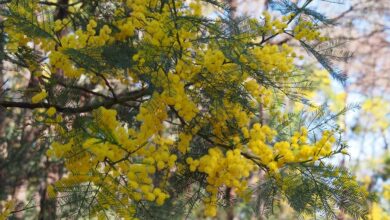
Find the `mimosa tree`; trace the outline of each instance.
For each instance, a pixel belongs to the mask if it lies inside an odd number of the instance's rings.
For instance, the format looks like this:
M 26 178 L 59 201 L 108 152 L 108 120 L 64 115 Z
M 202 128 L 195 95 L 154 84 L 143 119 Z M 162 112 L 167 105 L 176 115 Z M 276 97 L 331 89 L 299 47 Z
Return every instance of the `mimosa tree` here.
M 296 48 L 284 44 L 276 45 L 272 41 L 282 35 L 298 43 L 341 84 L 345 81 L 345 76 L 333 67 L 331 57 L 332 40 L 325 36 L 318 27 L 323 23 L 331 25 L 331 21 L 309 7 L 313 0 L 300 1 L 296 3 L 284 0 L 271 2 L 271 6 L 280 12 L 273 16 L 265 12 L 260 19 L 229 16 L 229 7 L 219 1 L 145 0 L 89 1 L 29 1 L 22 0 L 8 2 L 2 10 L 5 45 L 2 59 L 30 73 L 35 85 L 26 89 L 21 99 L 16 99 L 12 90 L 1 95 L 0 106 L 8 109 L 21 108 L 33 110 L 34 123 L 45 128 L 40 135 L 52 144 L 46 153 L 50 160 L 62 164 L 65 174 L 61 179 L 47 188 L 47 194 L 57 205 L 56 215 L 64 217 L 164 219 L 185 218 L 191 216 L 195 208 L 203 210 L 203 216 L 216 216 L 239 200 L 251 205 L 254 217 L 266 215 L 258 210 L 271 210 L 284 199 L 299 213 L 336 217 L 339 210 L 356 218 L 365 217 L 367 195 L 346 169 L 331 166 L 326 159 L 347 151 L 340 129 L 331 122 L 340 114 L 331 114 L 319 106 L 314 112 L 291 113 L 288 102 L 300 102 L 311 105 L 304 92 L 312 85 L 310 73 L 299 66 L 306 58 L 297 55 Z M 205 7 L 213 8 L 211 13 L 205 14 Z

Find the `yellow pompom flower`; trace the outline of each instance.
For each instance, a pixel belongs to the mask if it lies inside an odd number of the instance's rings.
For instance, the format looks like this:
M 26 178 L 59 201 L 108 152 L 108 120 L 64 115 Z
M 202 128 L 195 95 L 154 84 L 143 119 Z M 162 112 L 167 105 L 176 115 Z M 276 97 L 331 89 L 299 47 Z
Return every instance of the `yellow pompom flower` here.
M 33 96 L 31 100 L 33 104 L 34 103 L 38 103 L 45 99 L 47 97 L 47 93 L 45 91 L 41 91 L 41 92 Z
M 46 112 L 46 113 L 49 117 L 53 116 L 56 112 L 56 108 L 52 107 L 50 107 Z

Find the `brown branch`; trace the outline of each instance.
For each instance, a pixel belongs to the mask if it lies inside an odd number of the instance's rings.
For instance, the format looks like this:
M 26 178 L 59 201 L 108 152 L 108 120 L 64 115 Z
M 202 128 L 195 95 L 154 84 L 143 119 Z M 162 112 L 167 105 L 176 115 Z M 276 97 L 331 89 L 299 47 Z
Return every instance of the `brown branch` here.
M 112 95 L 114 99 L 118 99 L 118 98 L 113 88 L 106 77 L 102 74 L 94 71 L 95 74 L 103 79 L 105 83 Z
M 100 107 L 110 108 L 114 105 L 119 104 L 123 104 L 126 102 L 135 100 L 142 97 L 147 94 L 147 89 L 143 89 L 131 92 L 129 94 L 121 96 L 116 99 L 112 99 L 97 103 L 80 107 L 67 107 L 54 104 L 44 103 L 34 103 L 24 102 L 4 101 L 0 101 L 0 106 L 6 108 L 10 107 L 11 108 L 22 108 L 27 109 L 46 108 L 55 107 L 58 112 L 66 113 L 71 114 L 79 113 L 90 112 Z
M 76 85 L 72 85 L 68 84 L 65 83 L 60 80 L 56 80 L 55 82 L 59 85 L 63 86 L 63 87 L 77 90 L 81 90 L 83 92 L 88 93 L 93 95 L 102 97 L 108 99 L 110 99 L 110 97 L 101 93 L 95 92 L 84 87 Z M 50 80 L 50 78 L 45 76 L 43 76 L 41 77 Z

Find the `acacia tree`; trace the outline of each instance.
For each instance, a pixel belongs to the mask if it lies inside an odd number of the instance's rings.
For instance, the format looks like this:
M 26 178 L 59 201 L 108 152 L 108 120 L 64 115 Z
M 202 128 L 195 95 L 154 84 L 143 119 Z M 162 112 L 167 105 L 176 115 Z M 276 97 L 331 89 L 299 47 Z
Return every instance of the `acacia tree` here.
M 74 217 L 170 219 L 188 217 L 195 214 L 194 209 L 202 209 L 205 216 L 215 216 L 234 200 L 242 201 L 254 207 L 249 215 L 261 216 L 260 210 L 271 210 L 285 199 L 298 213 L 336 217 L 338 209 L 356 218 L 365 217 L 367 196 L 347 170 L 329 165 L 326 159 L 345 151 L 346 145 L 342 139 L 340 130 L 330 122 L 340 114 L 331 114 L 320 107 L 313 112 L 293 114 L 285 102 L 309 102 L 304 95 L 311 85 L 311 76 L 296 64 L 300 59 L 288 44 L 274 45 L 269 41 L 283 35 L 297 42 L 320 62 L 336 80 L 343 82 L 346 77 L 333 67 L 331 60 L 317 49 L 331 40 L 320 32 L 319 23 L 330 23 L 323 15 L 309 8 L 313 0 L 297 1 L 269 1 L 270 6 L 282 13 L 277 18 L 266 13 L 259 19 L 231 15 L 232 8 L 218 1 L 207 0 L 190 2 L 169 0 L 65 1 L 22 1 L 9 1 L 3 9 L 5 44 L 3 59 L 28 72 L 37 85 L 20 99 L 16 99 L 12 90 L 2 93 L 0 106 L 9 109 L 20 108 L 33 110 L 35 124 L 45 128 L 40 134 L 51 144 L 46 156 L 63 167 L 65 176 L 46 188 L 47 194 L 57 205 L 58 209 L 54 214 L 64 217 Z M 206 6 L 214 9 L 208 16 L 201 11 Z M 8 214 L 19 210 L 8 209 Z

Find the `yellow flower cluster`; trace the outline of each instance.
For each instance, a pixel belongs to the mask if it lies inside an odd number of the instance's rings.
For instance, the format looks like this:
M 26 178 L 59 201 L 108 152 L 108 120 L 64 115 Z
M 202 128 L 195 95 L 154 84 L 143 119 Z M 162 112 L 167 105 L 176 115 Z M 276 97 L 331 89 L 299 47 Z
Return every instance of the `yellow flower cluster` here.
M 152 150 L 149 150 L 150 153 L 146 154 L 149 156 L 154 158 L 156 165 L 158 170 L 162 170 L 167 168 L 170 169 L 174 167 L 177 159 L 177 156 L 174 154 L 170 154 L 170 150 L 169 152 L 170 147 L 173 147 L 173 141 L 170 139 L 160 137 L 156 137 L 154 141 L 155 145 L 153 146 Z
M 122 41 L 126 39 L 135 35 L 135 31 L 140 28 L 144 27 L 146 23 L 147 24 L 145 16 L 147 16 L 148 12 L 147 8 L 148 4 L 150 6 L 157 4 L 153 0 L 149 1 L 137 0 L 127 0 L 126 3 L 127 7 L 132 10 L 132 16 L 116 21 L 114 23 L 118 28 L 120 31 L 114 35 L 116 40 Z M 122 15 L 124 15 L 122 11 L 118 11 L 118 15 L 124 16 Z
M 156 133 L 157 133 L 163 129 L 163 121 L 167 119 L 168 115 L 167 114 L 166 105 L 164 104 L 163 99 L 160 94 L 156 93 L 154 93 L 150 101 L 147 102 L 142 105 L 140 109 L 140 113 L 137 116 L 137 120 L 142 122 L 142 124 L 140 130 L 141 133 L 139 138 L 142 140 L 146 141 L 150 136 Z
M 390 214 L 384 209 L 381 206 L 378 202 L 374 202 L 371 206 L 370 212 L 367 219 L 372 220 L 389 220 L 390 218 Z
M 383 187 L 383 197 L 390 202 L 390 184 L 384 184 Z
M 178 150 L 183 154 L 184 154 L 189 151 L 190 147 L 190 143 L 192 139 L 192 135 L 190 134 L 184 133 L 180 133 L 179 135 Z
M 65 166 L 71 174 L 54 184 L 54 191 L 61 193 L 61 187 L 68 186 L 73 184 L 91 182 L 98 186 L 104 185 L 114 194 L 121 193 L 121 197 L 130 200 L 125 203 L 131 208 L 133 203 L 141 200 L 152 201 L 159 205 L 163 205 L 165 200 L 170 197 L 163 189 L 165 180 L 162 180 L 159 188 L 153 181 L 153 177 L 156 172 L 166 172 L 165 178 L 169 178 L 170 169 L 174 168 L 176 164 L 177 156 L 169 152 L 174 146 L 174 142 L 170 139 L 159 136 L 153 137 L 149 136 L 149 143 L 138 144 L 145 140 L 145 136 L 139 132 L 132 129 L 128 129 L 117 120 L 117 111 L 100 107 L 94 114 L 99 130 L 87 128 L 87 131 L 92 132 L 92 137 L 82 140 L 82 137 L 76 137 L 69 140 L 68 143 L 62 144 L 55 141 L 47 152 L 47 156 L 59 158 L 67 158 Z M 99 176 L 91 175 L 96 172 L 105 172 L 114 178 L 120 176 L 127 179 L 127 185 L 123 186 L 118 184 L 110 178 L 106 178 Z M 104 193 L 97 195 L 98 200 L 105 204 L 106 200 Z M 113 203 L 116 201 L 110 200 L 112 206 L 119 205 Z M 74 154 L 77 152 L 82 152 L 84 153 Z
M 153 187 L 153 181 L 150 177 L 150 175 L 153 175 L 156 171 L 155 167 L 153 163 L 153 158 L 148 160 L 143 160 L 148 163 L 142 164 L 133 164 L 129 166 L 127 176 L 129 181 L 128 185 L 130 189 L 131 198 L 132 198 L 136 201 L 144 200 L 151 201 L 156 201 L 156 204 L 162 205 L 169 196 L 168 194 L 164 193 L 161 189 L 157 187 Z
M 163 29 L 163 25 L 158 21 L 154 20 L 155 21 L 151 21 L 147 27 L 145 29 L 145 33 L 147 33 L 146 37 L 145 35 L 145 40 L 151 43 L 152 45 L 157 46 L 167 46 L 171 45 L 172 40 L 173 39 L 168 36 L 167 35 Z
M 68 143 L 64 144 L 61 144 L 57 142 L 53 142 L 51 145 L 51 149 L 48 150 L 47 153 L 48 156 L 53 157 L 61 158 L 66 154 L 72 150 L 72 146 L 74 145 L 74 142 L 72 138 Z
M 224 63 L 225 58 L 224 53 L 218 50 L 207 50 L 206 54 L 204 56 L 204 65 L 210 73 L 217 73 L 221 71 L 223 63 Z
M 8 42 L 6 46 L 7 50 L 11 52 L 15 52 L 17 51 L 19 47 L 26 46 L 29 41 L 29 38 L 23 34 L 15 32 L 16 33 L 12 33 L 15 31 L 11 30 L 7 30 L 7 31 L 11 36 L 12 34 L 12 39 Z
M 28 43 L 32 41 L 31 40 L 27 35 L 18 31 L 15 28 L 16 25 L 19 25 L 15 18 L 7 18 L 7 23 L 4 28 L 5 34 L 6 32 L 9 38 L 7 42 L 6 47 L 8 51 L 12 52 L 16 52 L 20 47 L 24 46 L 28 46 Z M 24 19 L 30 20 L 31 18 L 31 14 L 23 7 L 19 7 L 15 5 L 13 5 L 9 7 L 10 11 L 11 11 L 17 14 Z M 31 3 L 30 2 L 28 7 L 32 7 Z
M 223 100 L 224 108 L 219 108 L 211 110 L 211 117 L 209 120 L 213 127 L 213 133 L 219 138 L 223 139 L 232 131 L 229 129 L 228 122 L 234 120 L 239 128 L 246 128 L 250 120 L 254 115 L 247 112 L 243 110 L 242 106 L 235 103 L 231 103 L 225 99 Z M 240 142 L 236 136 L 232 136 L 236 145 Z
M 264 20 L 264 24 L 262 27 L 261 31 L 265 33 L 272 34 L 283 33 L 286 28 L 287 28 L 288 24 L 287 25 L 287 20 L 293 16 L 293 14 L 286 16 L 283 17 L 282 20 L 274 19 L 272 19 L 271 14 L 267 11 L 266 10 L 263 14 Z
M 272 172 L 277 172 L 279 168 L 288 163 L 312 161 L 316 161 L 322 157 L 330 155 L 332 152 L 332 146 L 336 140 L 330 131 L 324 131 L 320 140 L 311 145 L 308 141 L 308 132 L 306 128 L 302 127 L 300 132 L 295 132 L 289 141 L 282 141 L 274 143 L 272 147 L 268 144 L 274 139 L 276 132 L 267 126 L 255 123 L 250 131 L 250 138 L 248 144 L 249 151 L 259 157 L 262 163 L 266 165 Z
M 47 91 L 41 91 L 41 92 L 33 96 L 31 100 L 32 103 L 38 103 L 44 100 L 49 95 L 45 92 Z
M 116 111 L 111 109 L 99 108 L 98 110 L 93 113 L 96 115 L 94 115 L 100 128 L 110 132 L 111 131 L 115 131 L 120 125 L 120 124 L 117 120 L 117 113 Z
M 56 111 L 56 108 L 52 107 L 50 107 L 46 112 L 46 113 L 49 117 L 53 117 L 51 116 L 55 115 Z
M 13 212 L 16 206 L 16 201 L 14 200 L 9 200 L 7 201 L 1 201 L 0 206 L 1 207 L 0 212 L 0 220 L 5 220 L 9 219 L 11 212 Z
M 267 165 L 273 162 L 274 158 L 274 156 L 273 151 L 271 147 L 267 145 L 267 141 L 271 141 L 274 137 L 276 133 L 266 125 L 261 126 L 258 122 L 252 126 L 252 127 L 249 132 L 250 138 L 248 142 L 248 148 L 253 154 L 258 156 L 261 159 L 262 163 Z
M 297 160 L 299 161 L 303 161 L 310 160 L 315 161 L 322 157 L 326 156 L 331 154 L 332 150 L 332 146 L 336 141 L 335 137 L 333 135 L 330 131 L 324 131 L 320 140 L 311 145 L 306 142 L 307 138 L 307 131 L 303 128 L 301 134 L 297 133 L 295 133 L 293 137 L 291 139 L 291 143 L 292 147 L 296 147 L 299 146 L 299 152 L 298 150 Z
M 58 32 L 59 31 L 63 29 L 70 23 L 68 18 L 67 20 L 66 18 L 62 20 L 59 20 L 61 19 L 55 21 L 54 24 L 54 31 Z
M 275 45 L 266 45 L 263 47 L 258 47 L 254 48 L 251 52 L 258 61 L 262 69 L 267 72 L 277 71 L 283 73 L 288 73 L 292 71 L 293 65 L 293 60 L 294 54 L 292 53 L 293 49 L 284 43 L 281 48 Z M 252 68 L 257 69 L 257 63 L 251 63 L 249 64 Z
M 265 108 L 269 107 L 272 102 L 272 95 L 273 97 L 272 91 L 268 89 L 263 86 L 262 87 L 253 79 L 249 79 L 249 80 L 245 82 L 245 86 L 246 90 L 250 93 L 253 98 Z
M 99 30 L 99 34 L 98 36 L 94 36 L 89 39 L 88 43 L 89 43 L 93 45 L 99 46 L 103 46 L 110 42 L 110 40 L 113 40 L 110 35 L 112 31 L 107 25 L 105 25 Z
M 112 161 L 116 161 L 124 157 L 126 153 L 125 151 L 121 149 L 116 145 L 109 142 L 104 142 L 99 139 L 91 138 L 86 140 L 83 144 L 83 148 L 87 150 L 95 156 L 98 161 L 104 161 L 106 157 L 107 158 Z
M 201 16 L 202 14 L 202 5 L 201 5 L 199 0 L 195 1 L 194 1 L 189 4 L 189 6 L 192 10 L 194 16 Z
M 81 69 L 75 67 L 69 59 L 70 58 L 66 55 L 62 53 L 57 51 L 54 51 L 49 54 L 50 63 L 52 66 L 53 67 L 52 72 L 56 72 L 55 70 L 59 69 L 63 71 L 64 75 L 71 78 L 78 78 L 84 71 Z
M 382 131 L 388 129 L 390 125 L 390 121 L 389 121 L 387 116 L 389 111 L 390 111 L 390 102 L 389 102 L 381 97 L 372 97 L 374 98 L 367 99 L 362 105 L 362 110 L 366 113 L 370 120 L 368 121 L 373 121 L 373 122 L 369 124 L 370 129 L 375 130 L 380 130 Z
M 61 37 L 60 42 L 60 46 L 56 51 L 52 48 L 47 48 L 50 52 L 49 56 L 49 60 L 52 67 L 52 72 L 56 72 L 57 68 L 58 69 L 62 70 L 67 77 L 74 78 L 78 78 L 82 74 L 86 71 L 82 68 L 76 68 L 76 67 L 66 54 L 62 53 L 67 49 L 81 49 L 87 47 L 97 47 L 106 45 L 108 43 L 113 41 L 113 37 L 110 36 L 112 30 L 105 24 L 99 31 L 99 35 L 96 35 L 96 31 L 97 23 L 95 20 L 90 20 L 87 26 L 86 31 L 83 31 L 80 29 L 71 34 L 65 35 Z M 66 19 L 62 20 L 57 20 L 56 23 L 55 30 L 59 30 L 63 28 L 63 26 L 70 22 Z
M 175 71 L 176 69 L 176 74 L 180 76 L 180 78 L 186 81 L 192 81 L 192 78 L 197 75 L 200 71 L 201 67 L 199 66 L 192 65 L 191 61 L 185 61 L 181 59 L 177 62 L 176 66 Z
M 184 83 L 180 79 L 179 75 L 168 73 L 168 81 L 163 85 L 165 88 L 162 94 L 163 101 L 168 105 L 174 106 L 174 108 L 178 111 L 178 115 L 184 119 L 185 121 L 189 121 L 193 119 L 198 112 L 198 109 L 194 102 L 189 99 L 184 88 Z
M 328 38 L 321 36 L 321 33 L 317 30 L 315 30 L 314 25 L 312 22 L 308 21 L 301 21 L 295 27 L 293 31 L 294 35 L 297 40 L 302 40 L 311 41 L 315 40 L 324 41 Z
M 225 155 L 219 148 L 210 148 L 207 154 L 196 160 L 190 157 L 185 160 L 190 166 L 190 170 L 193 172 L 197 171 L 207 174 L 207 181 L 208 185 L 206 189 L 209 194 L 209 198 L 205 202 L 205 216 L 216 216 L 217 205 L 216 202 L 219 188 L 223 186 L 237 190 L 237 193 L 242 193 L 247 187 L 247 181 L 246 179 L 255 168 L 254 164 L 249 160 L 245 158 L 241 155 L 241 151 L 237 149 L 233 150 L 228 150 Z

